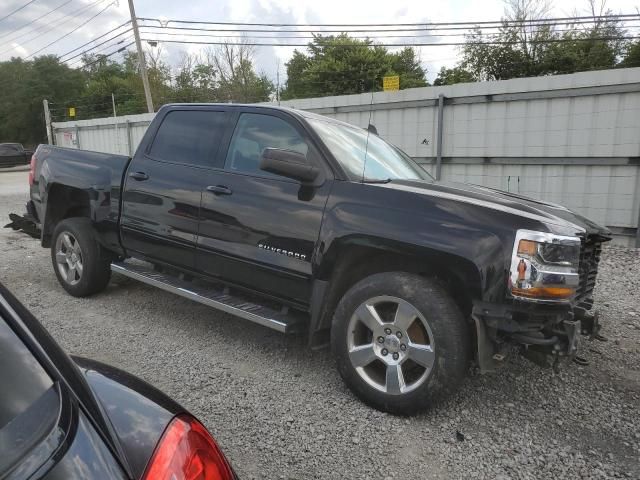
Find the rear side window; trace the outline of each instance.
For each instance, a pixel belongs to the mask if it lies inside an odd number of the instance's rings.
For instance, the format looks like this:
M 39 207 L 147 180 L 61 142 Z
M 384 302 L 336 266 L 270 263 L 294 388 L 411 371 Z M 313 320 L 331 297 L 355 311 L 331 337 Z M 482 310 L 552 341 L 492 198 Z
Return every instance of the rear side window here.
M 269 115 L 244 113 L 240 116 L 227 153 L 225 168 L 235 171 L 254 173 L 259 171 L 259 164 L 262 153 L 265 148 L 274 148 L 290 150 L 307 156 L 308 146 L 304 139 L 292 125 L 277 117 Z M 266 171 L 260 173 L 267 175 Z
M 203 166 L 213 166 L 226 123 L 226 112 L 190 110 L 192 111 L 173 111 L 168 113 L 163 120 L 155 137 L 149 153 L 154 159 L 183 164 Z

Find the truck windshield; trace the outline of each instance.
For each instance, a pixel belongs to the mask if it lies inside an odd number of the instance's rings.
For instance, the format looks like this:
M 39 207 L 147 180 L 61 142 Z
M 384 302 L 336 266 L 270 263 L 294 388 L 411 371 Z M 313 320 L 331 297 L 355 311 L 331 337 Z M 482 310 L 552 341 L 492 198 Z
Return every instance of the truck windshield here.
M 425 179 L 432 180 L 432 177 L 403 152 L 377 135 L 369 133 L 365 130 L 334 122 L 326 121 L 316 118 L 308 118 L 309 122 L 336 159 L 349 176 L 355 179 L 367 181 L 374 181 L 400 179 Z

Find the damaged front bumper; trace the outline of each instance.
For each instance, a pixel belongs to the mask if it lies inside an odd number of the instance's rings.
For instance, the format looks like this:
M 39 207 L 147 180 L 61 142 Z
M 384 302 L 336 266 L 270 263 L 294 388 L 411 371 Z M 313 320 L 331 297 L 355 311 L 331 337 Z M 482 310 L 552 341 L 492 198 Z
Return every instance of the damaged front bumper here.
M 577 355 L 581 335 L 602 339 L 599 333 L 600 328 L 598 312 L 590 311 L 594 300 L 588 299 L 579 307 L 567 303 L 560 305 L 533 305 L 517 302 L 507 305 L 500 305 L 478 302 L 473 305 L 472 317 L 476 325 L 477 349 L 477 362 L 482 372 L 493 371 L 504 357 L 503 353 L 509 346 L 516 345 L 520 346 L 522 355 L 538 364 L 547 367 L 557 367 L 561 358 L 582 360 Z

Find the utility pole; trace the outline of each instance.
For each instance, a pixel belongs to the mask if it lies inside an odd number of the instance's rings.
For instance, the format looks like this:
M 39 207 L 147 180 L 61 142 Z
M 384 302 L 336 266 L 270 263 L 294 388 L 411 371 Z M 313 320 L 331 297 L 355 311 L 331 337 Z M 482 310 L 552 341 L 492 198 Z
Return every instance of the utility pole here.
M 144 54 L 140 38 L 137 20 L 134 7 L 133 0 L 128 0 L 131 19 L 138 55 L 140 68 L 140 72 L 143 84 L 148 111 L 149 113 L 153 113 L 154 111 L 153 103 L 148 79 Z
M 53 144 L 53 138 L 52 131 L 51 118 L 48 101 L 47 99 L 43 99 L 43 103 L 45 120 L 47 139 L 48 144 L 51 145 Z
M 278 61 L 277 78 L 276 97 L 277 103 L 279 107 L 280 105 L 280 89 L 279 70 L 279 63 Z

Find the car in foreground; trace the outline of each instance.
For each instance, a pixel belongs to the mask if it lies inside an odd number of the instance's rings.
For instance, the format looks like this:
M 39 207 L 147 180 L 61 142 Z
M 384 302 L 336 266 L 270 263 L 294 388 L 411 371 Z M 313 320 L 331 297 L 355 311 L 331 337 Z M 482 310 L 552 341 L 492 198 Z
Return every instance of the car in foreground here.
M 33 151 L 25 149 L 21 143 L 0 143 L 0 167 L 10 167 L 29 164 Z
M 593 295 L 602 245 L 611 238 L 609 231 L 564 207 L 493 189 L 435 180 L 412 159 L 373 131 L 307 112 L 271 106 L 216 104 L 165 105 L 158 111 L 133 157 L 40 145 L 33 157 L 29 176 L 30 198 L 25 217 L 13 217 L 11 227 L 37 234 L 43 247 L 50 247 L 53 268 L 62 287 L 73 296 L 89 296 L 107 287 L 112 271 L 285 333 L 306 329 L 311 347 L 331 345 L 340 375 L 357 396 L 378 409 L 408 415 L 457 390 L 473 358 L 482 371 L 492 371 L 515 343 L 530 359 L 553 364 L 576 355 L 580 333 L 597 333 L 597 316 L 593 312 Z
M 160 391 L 130 374 L 96 361 L 67 356 L 30 312 L 0 284 L 0 426 L 0 479 L 94 480 L 140 479 L 145 480 L 230 480 L 236 478 L 231 466 L 211 436 L 198 420 Z

